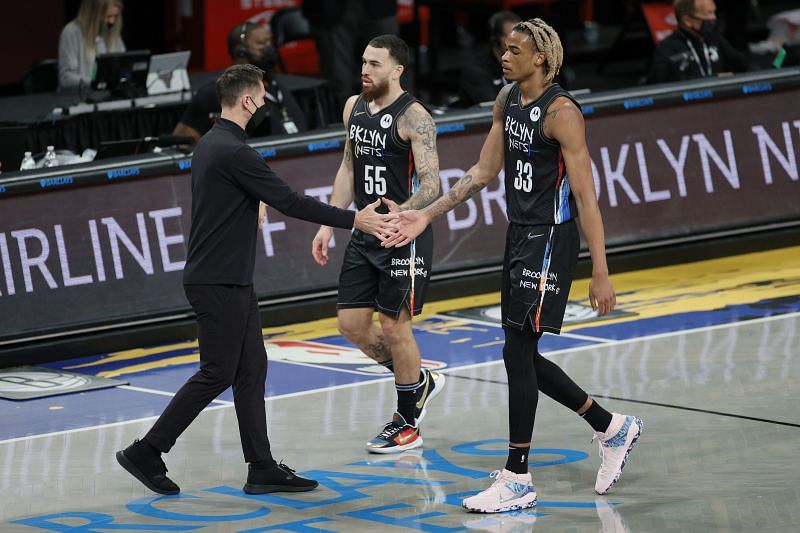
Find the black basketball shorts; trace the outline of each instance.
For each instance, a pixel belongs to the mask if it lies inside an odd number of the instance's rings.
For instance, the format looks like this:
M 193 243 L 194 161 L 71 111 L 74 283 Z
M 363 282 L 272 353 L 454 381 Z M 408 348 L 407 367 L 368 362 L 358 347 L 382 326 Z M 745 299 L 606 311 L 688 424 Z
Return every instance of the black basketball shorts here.
M 560 333 L 573 277 L 575 271 L 580 244 L 580 238 L 575 220 L 561 224 L 549 225 L 524 226 L 511 223 L 507 232 L 501 295 L 502 325 L 520 330 L 529 323 L 536 332 Z
M 337 309 L 371 307 L 387 315 L 397 318 L 404 306 L 411 311 L 412 317 L 421 313 L 429 281 L 433 254 L 433 237 L 432 230 L 429 226 L 412 244 L 398 248 L 383 248 L 377 238 L 356 230 L 347 246 L 339 279 Z M 412 283 L 412 252 L 414 256 L 413 279 L 413 288 Z

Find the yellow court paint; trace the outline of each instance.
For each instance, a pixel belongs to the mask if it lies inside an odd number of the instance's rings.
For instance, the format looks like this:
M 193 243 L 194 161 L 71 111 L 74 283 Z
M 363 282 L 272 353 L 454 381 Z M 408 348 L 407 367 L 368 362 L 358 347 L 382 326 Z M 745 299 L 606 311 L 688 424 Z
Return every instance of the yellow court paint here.
M 778 249 L 616 274 L 611 275 L 617 295 L 617 308 L 634 314 L 603 321 L 602 324 L 623 323 L 645 318 L 695 311 L 713 310 L 731 304 L 752 303 L 768 299 L 800 294 L 800 246 Z M 473 307 L 497 305 L 500 301 L 500 291 L 427 303 L 421 316 L 415 318 L 415 323 L 430 333 L 445 333 L 455 331 L 486 330 L 465 319 L 456 319 L 445 326 L 422 324 L 424 319 L 440 313 Z M 305 340 L 338 334 L 335 316 L 299 324 L 264 328 L 263 332 L 267 340 Z M 113 353 L 97 362 L 71 367 L 78 368 L 137 358 L 184 348 L 196 348 L 198 342 L 194 341 L 143 349 L 129 350 Z M 99 374 L 108 377 L 160 367 L 195 362 L 199 357 L 196 353 L 151 362 Z M 588 286 L 590 279 L 574 280 L 569 300 L 588 305 Z M 565 327 L 564 331 L 587 326 L 583 323 Z M 332 304 L 331 313 L 336 311 Z
M 165 358 L 120 368 L 115 370 L 105 371 L 96 374 L 100 377 L 111 378 L 126 374 L 141 372 L 158 368 L 188 364 L 199 362 L 199 352 L 195 351 L 193 354 Z M 169 346 L 163 346 L 162 351 L 169 351 Z M 108 360 L 103 359 L 102 363 Z
M 139 348 L 117 352 L 113 353 L 99 361 L 90 362 L 81 364 L 64 367 L 66 369 L 75 369 L 84 368 L 121 361 L 136 359 L 169 351 L 191 348 L 197 349 L 198 345 L 197 339 L 193 341 L 165 345 L 144 349 Z

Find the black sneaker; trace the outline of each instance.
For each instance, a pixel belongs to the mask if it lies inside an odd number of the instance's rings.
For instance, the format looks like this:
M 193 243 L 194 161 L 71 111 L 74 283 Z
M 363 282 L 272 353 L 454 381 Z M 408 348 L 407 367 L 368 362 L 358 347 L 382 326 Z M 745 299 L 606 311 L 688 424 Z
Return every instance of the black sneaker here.
M 248 494 L 263 494 L 275 492 L 302 492 L 312 490 L 318 486 L 318 482 L 314 480 L 308 479 L 295 475 L 295 470 L 281 463 L 267 469 L 255 469 L 251 463 L 249 466 L 247 481 L 243 488 L 244 492 Z
M 167 469 L 160 455 L 152 451 L 148 444 L 137 439 L 133 444 L 123 450 L 116 452 L 116 459 L 121 466 L 151 490 L 157 493 L 167 495 L 174 495 L 180 492 L 179 486 L 166 476 Z
M 445 383 L 445 376 L 441 373 L 424 369 L 423 372 L 425 377 L 423 385 L 418 390 L 417 397 L 417 401 L 415 405 L 415 425 L 419 426 L 426 413 L 426 409 L 430 401 L 440 393 Z

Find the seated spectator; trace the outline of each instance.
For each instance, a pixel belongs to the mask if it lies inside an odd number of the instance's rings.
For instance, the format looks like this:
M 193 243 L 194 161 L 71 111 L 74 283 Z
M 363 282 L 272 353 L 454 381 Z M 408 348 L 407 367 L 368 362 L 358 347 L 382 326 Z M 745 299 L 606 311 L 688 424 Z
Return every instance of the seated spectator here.
M 676 0 L 674 6 L 678 29 L 658 44 L 655 51 L 652 68 L 648 78 L 649 83 L 658 83 L 717 76 L 722 73 L 741 72 L 748 69 L 744 55 L 734 48 L 716 29 L 716 6 L 713 0 Z
M 506 49 L 506 38 L 521 18 L 511 11 L 501 11 L 492 15 L 489 20 L 490 46 L 485 52 L 477 57 L 474 62 L 470 62 L 464 66 L 461 74 L 459 92 L 459 104 L 463 106 L 469 106 L 484 102 L 493 101 L 502 87 L 507 83 L 503 75 L 501 59 Z
M 58 81 L 59 91 L 77 90 L 83 87 L 88 87 L 92 80 L 95 58 L 100 54 L 126 51 L 125 45 L 121 37 L 123 2 L 119 0 L 82 0 L 77 17 L 65 26 L 60 34 L 58 56 Z
M 252 137 L 301 132 L 308 129 L 306 117 L 291 92 L 285 89 L 275 78 L 274 69 L 277 59 L 276 50 L 271 44 L 268 31 L 261 25 L 251 22 L 245 22 L 232 28 L 228 35 L 228 51 L 233 64 L 252 64 L 264 70 L 264 79 L 268 109 L 268 115 L 254 131 L 247 130 L 248 135 Z M 221 109 L 216 92 L 216 80 L 212 80 L 198 87 L 191 102 L 173 131 L 173 135 L 190 136 L 197 140 L 210 129 L 215 118 L 219 116 Z

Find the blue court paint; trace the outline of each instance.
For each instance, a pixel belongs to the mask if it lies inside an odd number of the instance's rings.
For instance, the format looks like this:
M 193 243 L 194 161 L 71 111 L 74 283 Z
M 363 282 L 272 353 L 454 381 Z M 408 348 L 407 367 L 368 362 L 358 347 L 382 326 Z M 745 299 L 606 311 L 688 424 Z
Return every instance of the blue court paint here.
M 171 398 L 162 396 L 121 389 L 112 388 L 17 402 L 6 400 L 0 400 L 0 440 L 81 428 L 90 425 L 98 425 L 114 423 L 119 421 L 160 415 Z M 58 406 L 63 409 L 56 411 L 48 410 L 52 406 Z
M 358 500 L 372 496 L 358 490 L 372 488 L 387 484 L 412 485 L 449 485 L 453 481 L 423 480 L 347 472 L 341 472 L 317 470 L 312 470 L 300 473 L 302 476 L 317 480 L 321 485 L 337 493 L 338 497 L 312 502 L 283 497 L 272 494 L 256 495 L 245 494 L 241 489 L 225 486 L 214 487 L 204 490 L 208 492 L 248 499 L 266 504 L 279 505 L 298 510 L 315 508 Z M 347 480 L 343 483 L 336 480 Z
M 388 526 L 433 532 L 462 530 L 437 524 L 437 519 L 448 514 L 441 511 L 424 512 L 428 506 L 460 506 L 463 498 L 479 492 L 458 490 L 458 483 L 475 483 L 475 471 L 463 468 L 446 460 L 435 450 L 426 450 L 420 461 L 425 467 L 422 472 L 400 465 L 395 467 L 398 474 L 410 473 L 424 478 L 377 475 L 348 471 L 348 467 L 365 467 L 358 463 L 343 467 L 343 471 L 313 470 L 299 473 L 304 476 L 319 480 L 324 490 L 335 492 L 337 496 L 320 501 L 304 501 L 295 495 L 279 496 L 274 494 L 247 495 L 238 487 L 220 486 L 203 489 L 198 493 L 140 498 L 121 506 L 116 514 L 76 512 L 69 511 L 22 519 L 11 522 L 46 531 L 90 532 L 112 530 L 153 531 L 181 531 L 210 527 L 249 532 L 284 531 L 316 533 L 341 529 L 343 516 L 351 527 L 353 518 L 363 522 L 368 529 Z M 372 501 L 374 490 L 385 485 L 408 486 L 407 493 L 418 497 L 419 505 L 406 503 L 383 504 L 385 496 L 379 496 L 381 504 Z M 320 514 L 277 524 L 259 525 L 270 520 L 272 513 L 281 509 L 301 512 L 312 509 Z M 588 509 L 617 503 L 583 501 L 540 501 L 537 507 Z M 253 510 L 245 513 L 226 513 L 228 506 L 217 498 L 212 500 L 208 495 L 220 495 L 253 502 Z M 471 451 L 499 439 L 466 443 L 452 448 Z M 334 515 L 329 506 L 344 504 L 354 510 Z M 563 457 L 576 457 L 583 452 L 557 449 Z M 526 509 L 522 514 L 545 518 L 550 514 Z M 429 472 L 434 466 L 443 479 L 430 479 Z M 149 519 L 147 524 L 129 524 L 133 517 Z M 177 512 L 181 501 L 187 501 L 187 512 Z M 382 464 L 369 466 L 391 467 L 393 460 Z M 160 502 L 169 504 L 171 512 L 159 506 Z M 219 514 L 197 514 L 197 509 Z M 465 514 L 465 521 L 475 515 Z M 249 520 L 257 523 L 240 524 Z M 333 529 L 324 528 L 328 522 Z
M 155 504 L 166 499 L 173 501 L 184 499 L 185 500 L 198 500 L 198 496 L 183 493 L 175 496 L 166 496 L 148 497 L 136 500 L 127 504 L 126 507 L 130 512 L 158 520 L 197 522 L 213 523 L 222 522 L 231 522 L 254 519 L 263 517 L 267 515 L 271 512 L 268 508 L 264 507 L 252 512 L 235 515 L 228 514 L 212 515 L 204 515 L 177 513 L 158 508 Z
M 238 533 L 257 533 L 271 531 L 284 531 L 300 533 L 326 533 L 334 530 L 316 528 L 310 525 L 333 521 L 332 519 L 325 517 L 314 518 L 278 524 L 270 526 L 244 530 Z
M 103 513 L 81 512 L 64 512 L 12 521 L 11 523 L 24 525 L 46 531 L 85 533 L 110 530 L 121 531 L 186 531 L 198 529 L 206 526 L 200 525 L 154 524 L 114 524 L 115 516 Z M 75 525 L 75 519 L 86 520 L 85 524 Z M 65 518 L 70 522 L 64 523 Z

